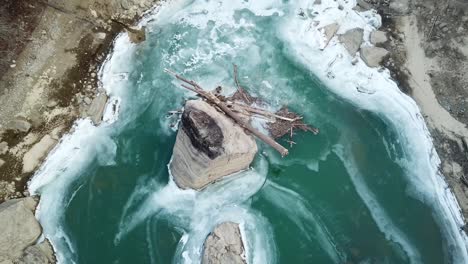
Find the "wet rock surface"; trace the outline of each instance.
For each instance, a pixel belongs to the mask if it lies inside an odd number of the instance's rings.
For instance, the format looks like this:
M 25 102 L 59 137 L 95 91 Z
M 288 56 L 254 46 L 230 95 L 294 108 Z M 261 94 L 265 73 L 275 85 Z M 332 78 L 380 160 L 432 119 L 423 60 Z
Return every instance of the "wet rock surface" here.
M 366 64 L 370 67 L 376 67 L 380 66 L 381 62 L 383 61 L 384 57 L 388 55 L 388 51 L 383 48 L 377 47 L 363 47 L 360 52 L 361 57 Z
M 246 134 L 244 130 L 231 119 L 218 111 L 206 102 L 199 100 L 186 101 L 185 107 L 173 152 L 173 159 L 170 166 L 170 169 L 175 181 L 179 187 L 184 188 L 200 189 L 213 182 L 223 177 L 248 168 L 254 157 L 257 151 L 257 146 L 253 137 Z
M 215 227 L 215 228 L 205 241 L 202 262 L 202 264 L 246 264 L 244 246 L 240 232 L 239 226 L 237 223 L 229 222 L 225 222 Z

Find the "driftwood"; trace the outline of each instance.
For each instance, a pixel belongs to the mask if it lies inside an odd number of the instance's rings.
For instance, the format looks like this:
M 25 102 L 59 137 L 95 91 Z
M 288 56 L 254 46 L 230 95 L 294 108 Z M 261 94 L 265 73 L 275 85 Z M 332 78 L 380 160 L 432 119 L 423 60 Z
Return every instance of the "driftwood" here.
M 184 88 L 194 92 L 199 95 L 212 104 L 220 108 L 225 114 L 231 118 L 238 124 L 242 127 L 247 130 L 261 140 L 272 147 L 280 153 L 283 157 L 288 155 L 289 151 L 277 142 L 272 138 L 262 133 L 253 127 L 241 117 L 232 110 L 226 103 L 222 101 L 216 96 L 213 93 L 206 91 L 202 88 L 195 82 L 187 79 L 165 68 L 165 71 L 184 83 L 180 85 Z

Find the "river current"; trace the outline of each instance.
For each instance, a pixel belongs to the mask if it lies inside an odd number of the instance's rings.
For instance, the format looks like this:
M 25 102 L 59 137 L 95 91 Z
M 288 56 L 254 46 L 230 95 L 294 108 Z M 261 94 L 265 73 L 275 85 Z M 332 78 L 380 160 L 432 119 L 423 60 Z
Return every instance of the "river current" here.
M 96 127 L 88 120 L 77 121 L 73 132 L 62 139 L 30 183 L 30 190 L 42 196 L 37 215 L 44 228 L 44 236 L 50 239 L 61 263 L 199 263 L 204 239 L 219 222 L 232 221 L 240 224 L 249 263 L 468 263 L 466 236 L 459 229 L 463 222 L 455 200 L 438 172 L 439 160 L 419 110 L 411 98 L 401 93 L 387 71 L 368 67 L 360 60 L 351 64 L 352 58 L 336 38 L 326 45 L 320 27 L 336 22 L 340 25 L 339 34 L 355 27 L 364 28 L 365 38 L 382 23 L 374 11 L 354 12 L 355 1 L 324 0 L 314 6 L 314 1 L 237 0 L 233 1 L 190 1 L 174 0 L 157 7 L 140 22 L 148 28 L 147 40 L 139 45 L 131 44 L 124 33 L 116 39 L 114 49 L 101 71 L 101 81 L 111 100 L 101 125 Z M 320 128 L 320 135 L 297 133 L 289 155 L 283 158 L 259 141 L 259 152 L 251 169 L 232 176 L 199 192 L 178 189 L 172 180 L 168 169 L 176 134 L 166 113 L 181 107 L 186 99 L 193 98 L 194 94 L 184 91 L 174 79 L 163 71 L 167 68 L 195 80 L 209 90 L 221 85 L 226 93 L 234 92 L 233 63 L 239 66 L 239 82 L 252 94 L 265 99 L 273 110 L 285 105 L 304 116 L 305 122 Z

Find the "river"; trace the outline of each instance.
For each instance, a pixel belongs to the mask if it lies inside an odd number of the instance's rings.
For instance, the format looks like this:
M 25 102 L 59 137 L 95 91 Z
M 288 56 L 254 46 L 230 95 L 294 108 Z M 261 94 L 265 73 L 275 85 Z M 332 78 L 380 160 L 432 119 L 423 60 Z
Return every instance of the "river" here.
M 322 1 L 318 6 L 311 1 L 179 1 L 166 2 L 148 14 L 141 23 L 147 26 L 147 41 L 137 45 L 129 43 L 128 37 L 123 33 L 116 39 L 114 49 L 101 71 L 101 80 L 114 105 L 106 111 L 103 124 L 96 127 L 87 120 L 78 120 L 72 133 L 62 139 L 30 183 L 30 191 L 42 195 L 37 215 L 44 228 L 44 235 L 52 241 L 60 263 L 199 263 L 204 239 L 216 224 L 228 220 L 240 223 L 249 263 L 468 263 L 466 236 L 459 230 L 462 220 L 455 200 L 438 172 L 439 160 L 418 108 L 412 99 L 400 92 L 386 70 L 370 69 L 361 61 L 353 65 L 352 58 L 335 38 L 325 47 L 318 29 L 333 22 L 341 24 L 338 34 L 355 27 L 363 27 L 366 36 L 380 24 L 380 17 L 372 11 L 354 12 L 355 1 Z M 183 90 L 173 78 L 164 72 L 165 68 L 174 70 L 210 89 L 222 84 L 226 93 L 234 92 L 233 63 L 239 65 L 239 81 L 251 94 L 264 98 L 275 110 L 285 105 L 304 116 L 304 121 L 320 128 L 320 135 L 298 133 L 288 156 L 283 158 L 259 141 L 259 151 L 251 170 L 234 175 L 199 192 L 178 189 L 171 178 L 168 169 L 176 133 L 165 113 L 182 107 L 184 100 L 195 96 Z

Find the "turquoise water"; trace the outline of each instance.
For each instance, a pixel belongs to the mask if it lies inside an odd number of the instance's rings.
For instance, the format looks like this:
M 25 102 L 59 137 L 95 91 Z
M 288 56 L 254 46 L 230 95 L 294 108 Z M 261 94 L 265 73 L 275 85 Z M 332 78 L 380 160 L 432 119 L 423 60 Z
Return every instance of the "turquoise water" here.
M 217 223 L 230 219 L 242 225 L 250 263 L 463 263 L 464 245 L 455 243 L 454 236 L 443 225 L 445 218 L 440 216 L 441 205 L 419 194 L 409 177 L 418 171 L 406 161 L 412 150 L 402 140 L 402 134 L 386 115 L 362 109 L 332 93 L 317 75 L 295 59 L 290 47 L 278 33 L 281 23 L 290 16 L 295 16 L 296 6 L 287 2 L 275 6 L 279 12 L 268 9 L 261 15 L 247 8 L 233 8 L 232 23 L 221 23 L 224 12 L 195 12 L 196 7 L 213 6 L 217 3 L 201 1 L 171 8 L 192 15 L 166 21 L 163 14 L 148 22 L 149 34 L 145 43 L 131 47 L 122 36 L 116 44 L 116 51 L 103 74 L 105 85 L 111 85 L 111 96 L 120 98 L 119 120 L 96 128 L 83 124 L 77 127 L 78 132 L 88 130 L 87 136 L 72 136 L 80 147 L 65 161 L 45 165 L 44 174 L 58 165 L 61 176 L 38 189 L 42 194 L 40 218 L 46 233 L 60 253 L 59 258 L 64 263 L 187 263 L 188 258 L 197 263 L 204 238 Z M 239 65 L 240 82 L 250 93 L 262 97 L 275 108 L 285 105 L 303 115 L 306 122 L 320 128 L 321 133 L 317 136 L 300 132 L 295 135 L 296 145 L 290 149 L 290 155 L 283 158 L 259 141 L 260 149 L 252 169 L 211 186 L 200 194 L 178 190 L 170 180 L 167 165 L 170 161 L 176 133 L 165 116 L 167 112 L 181 107 L 184 100 L 194 96 L 180 89 L 177 82 L 162 71 L 166 68 L 173 69 L 211 89 L 220 84 L 228 91 L 233 91 L 232 63 Z M 191 19 L 208 19 L 205 28 L 186 21 Z

